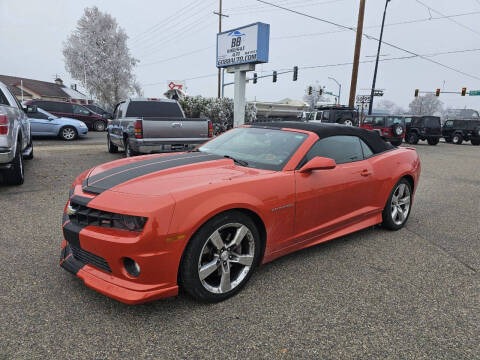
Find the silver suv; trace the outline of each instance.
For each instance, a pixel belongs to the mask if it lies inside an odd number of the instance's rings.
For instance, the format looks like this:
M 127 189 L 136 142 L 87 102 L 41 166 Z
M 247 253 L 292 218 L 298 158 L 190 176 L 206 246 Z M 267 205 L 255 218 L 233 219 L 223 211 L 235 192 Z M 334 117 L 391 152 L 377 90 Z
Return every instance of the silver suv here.
M 0 82 L 0 172 L 7 184 L 14 185 L 21 185 L 24 181 L 24 176 L 23 159 L 33 159 L 33 145 L 31 135 L 30 124 L 26 114 L 22 106 L 16 98 L 11 94 L 6 85 Z

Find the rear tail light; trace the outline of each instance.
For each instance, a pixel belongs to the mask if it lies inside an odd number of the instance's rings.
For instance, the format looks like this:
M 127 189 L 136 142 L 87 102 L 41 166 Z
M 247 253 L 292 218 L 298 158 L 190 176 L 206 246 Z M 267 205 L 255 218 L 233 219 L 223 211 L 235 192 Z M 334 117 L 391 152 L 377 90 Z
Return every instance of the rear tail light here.
M 6 135 L 8 132 L 8 119 L 6 115 L 0 115 L 0 135 Z
M 213 125 L 211 121 L 209 119 L 208 124 L 208 137 L 213 137 Z
M 134 124 L 134 134 L 135 138 L 140 139 L 144 138 L 143 137 L 143 131 L 142 120 L 136 120 Z

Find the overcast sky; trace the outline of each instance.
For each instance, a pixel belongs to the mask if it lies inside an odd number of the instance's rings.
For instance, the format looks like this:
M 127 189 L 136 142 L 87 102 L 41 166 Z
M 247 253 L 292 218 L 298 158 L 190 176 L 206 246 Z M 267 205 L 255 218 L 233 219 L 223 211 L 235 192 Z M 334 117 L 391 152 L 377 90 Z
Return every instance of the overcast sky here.
M 146 96 L 161 96 L 170 80 L 186 80 L 189 95 L 216 96 L 215 41 L 219 18 L 211 12 L 218 10 L 218 0 L 186 0 L 168 1 L 60 0 L 26 1 L 0 0 L 0 74 L 52 81 L 57 73 L 69 85 L 72 81 L 65 69 L 62 52 L 63 42 L 75 27 L 85 7 L 96 6 L 114 16 L 130 37 L 129 46 L 133 55 L 140 60 L 136 75 L 144 90 Z M 385 97 L 404 107 L 412 100 L 415 87 L 429 92 L 441 87 L 448 91 L 460 91 L 462 87 L 480 89 L 480 64 L 480 0 L 420 0 L 435 10 L 430 11 L 416 0 L 392 0 L 389 5 L 384 35 L 384 40 L 418 54 L 428 54 L 451 51 L 479 49 L 475 51 L 430 57 L 434 60 L 472 76 L 463 75 L 418 58 L 380 62 L 377 87 L 385 90 Z M 259 21 L 267 23 L 271 25 L 270 58 L 269 64 L 257 65 L 257 71 L 269 73 L 273 70 L 289 69 L 295 65 L 300 66 L 298 82 L 292 82 L 292 74 L 280 75 L 276 84 L 272 83 L 271 78 L 262 79 L 255 85 L 247 84 L 247 98 L 274 102 L 283 98 L 301 99 L 307 86 L 316 83 L 326 86 L 329 91 L 337 91 L 338 86 L 327 77 L 335 77 L 342 85 L 342 103 L 347 103 L 352 65 L 305 69 L 301 67 L 352 62 L 355 36 L 353 31 L 340 31 L 337 27 L 259 3 L 255 0 L 223 0 L 224 12 L 230 16 L 222 21 L 224 30 Z M 359 0 L 269 0 L 277 4 L 348 26 L 356 26 Z M 385 0 L 366 0 L 365 33 L 378 37 Z M 452 94 L 443 94 L 440 99 L 448 106 L 480 108 L 480 97 L 464 97 Z M 360 69 L 357 94 L 366 94 L 371 86 L 374 63 L 362 63 Z M 373 61 L 378 42 L 364 38 L 361 55 L 361 61 Z M 382 58 L 401 57 L 409 54 L 384 45 L 382 49 Z M 233 85 L 226 88 L 226 96 L 233 96 Z M 463 15 L 445 19 L 437 19 L 441 15 Z

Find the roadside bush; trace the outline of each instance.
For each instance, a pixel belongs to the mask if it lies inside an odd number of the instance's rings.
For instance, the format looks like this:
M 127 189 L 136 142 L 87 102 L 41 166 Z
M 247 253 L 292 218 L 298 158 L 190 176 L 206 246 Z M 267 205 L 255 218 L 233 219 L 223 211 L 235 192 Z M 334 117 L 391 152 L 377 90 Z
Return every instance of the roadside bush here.
M 214 125 L 229 128 L 233 127 L 233 116 L 234 112 L 233 99 L 227 98 L 205 98 L 201 96 L 187 96 L 179 101 L 185 113 L 185 116 L 194 118 L 199 117 L 206 117 L 210 119 Z M 256 121 L 256 108 L 255 104 L 247 103 L 246 107 L 245 120 L 246 123 L 251 123 Z

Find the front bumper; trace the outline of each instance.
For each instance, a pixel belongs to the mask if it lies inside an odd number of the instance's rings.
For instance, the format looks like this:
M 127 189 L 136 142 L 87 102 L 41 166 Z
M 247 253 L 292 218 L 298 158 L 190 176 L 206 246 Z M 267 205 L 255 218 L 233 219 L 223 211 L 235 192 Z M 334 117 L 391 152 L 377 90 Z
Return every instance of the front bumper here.
M 78 134 L 80 137 L 85 136 L 88 134 L 88 129 L 87 127 L 83 128 L 84 127 L 78 129 Z
M 147 221 L 141 233 L 107 226 L 89 225 L 81 225 L 73 214 L 72 219 L 65 213 L 62 220 L 64 239 L 61 248 L 60 266 L 82 279 L 87 286 L 105 295 L 124 303 L 131 304 L 137 304 L 177 295 L 178 291 L 177 278 L 179 264 L 184 245 L 179 242 L 169 242 L 165 230 L 156 219 L 167 219 L 165 223 L 169 224 L 168 215 L 173 212 L 169 208 L 156 213 L 151 213 L 152 221 Z M 78 195 L 80 186 L 77 186 L 77 194 L 72 197 L 78 205 L 81 201 L 93 211 L 91 217 L 101 202 L 104 206 L 117 202 L 117 207 L 122 201 L 117 195 L 105 193 L 95 198 Z M 141 267 L 140 275 L 136 277 L 130 275 L 124 265 L 125 258 L 133 259 Z M 125 193 L 126 212 L 133 212 L 128 206 L 144 208 L 148 199 L 133 201 Z
M 75 257 L 72 252 L 71 245 L 65 241 L 61 253 L 60 266 L 83 280 L 85 285 L 107 296 L 124 303 L 129 304 L 138 304 L 164 298 L 175 296 L 178 294 L 178 286 L 152 285 L 138 285 L 114 276 L 98 269 L 94 266 L 83 262 Z

